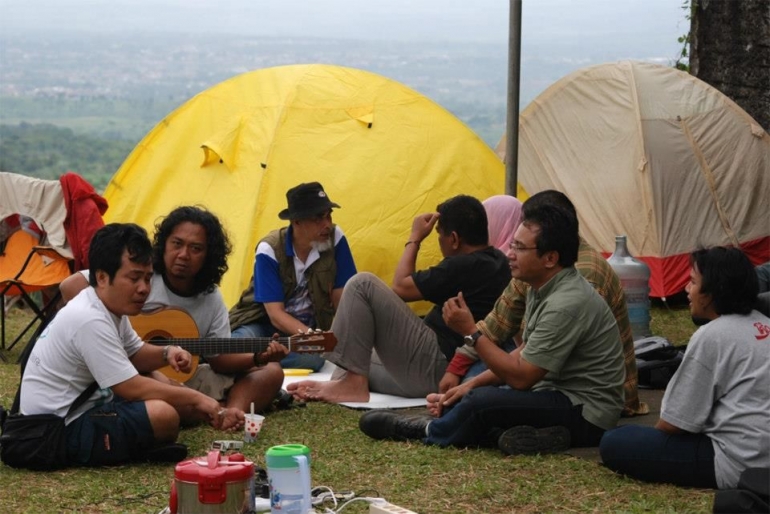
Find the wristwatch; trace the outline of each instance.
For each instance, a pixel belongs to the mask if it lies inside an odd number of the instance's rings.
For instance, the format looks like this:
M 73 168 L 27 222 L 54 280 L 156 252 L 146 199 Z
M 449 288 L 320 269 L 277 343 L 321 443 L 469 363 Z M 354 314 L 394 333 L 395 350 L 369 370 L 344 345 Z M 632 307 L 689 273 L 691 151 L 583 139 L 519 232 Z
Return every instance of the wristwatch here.
M 472 347 L 475 347 L 477 341 L 482 334 L 481 332 L 477 330 L 477 331 L 472 334 L 463 336 L 464 341 L 465 345 Z

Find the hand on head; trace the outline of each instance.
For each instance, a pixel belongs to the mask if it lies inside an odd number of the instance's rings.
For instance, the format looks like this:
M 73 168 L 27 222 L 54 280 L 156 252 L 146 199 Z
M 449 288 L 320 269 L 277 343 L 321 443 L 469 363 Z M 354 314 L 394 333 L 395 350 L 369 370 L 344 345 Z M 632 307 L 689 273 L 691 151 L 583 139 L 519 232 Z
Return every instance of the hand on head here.
M 421 242 L 430 234 L 439 218 L 439 214 L 434 212 L 435 213 L 427 213 L 419 215 L 414 219 L 411 232 L 410 241 Z

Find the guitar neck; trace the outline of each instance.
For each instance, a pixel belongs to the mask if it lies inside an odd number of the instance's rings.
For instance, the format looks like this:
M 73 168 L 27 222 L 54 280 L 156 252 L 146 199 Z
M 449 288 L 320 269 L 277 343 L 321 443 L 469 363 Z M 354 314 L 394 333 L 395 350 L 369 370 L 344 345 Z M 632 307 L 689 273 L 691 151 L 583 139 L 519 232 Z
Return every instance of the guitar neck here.
M 293 350 L 291 338 L 287 337 L 271 338 L 266 337 L 262 338 L 208 338 L 204 339 L 182 338 L 176 338 L 146 341 L 154 345 L 161 346 L 175 345 L 182 348 L 193 354 L 204 355 L 238 353 L 261 353 L 267 350 L 270 342 L 274 340 L 284 345 L 291 351 Z
M 286 347 L 290 351 L 301 353 L 321 353 L 333 350 L 336 344 L 336 339 L 332 333 L 318 331 L 275 338 L 267 337 L 245 338 L 200 338 L 198 329 L 194 321 L 187 312 L 179 309 L 167 308 L 153 312 L 130 317 L 132 326 L 142 340 L 149 344 L 160 346 L 176 345 L 183 348 L 193 354 L 204 355 L 243 353 L 264 353 L 272 341 L 276 341 Z

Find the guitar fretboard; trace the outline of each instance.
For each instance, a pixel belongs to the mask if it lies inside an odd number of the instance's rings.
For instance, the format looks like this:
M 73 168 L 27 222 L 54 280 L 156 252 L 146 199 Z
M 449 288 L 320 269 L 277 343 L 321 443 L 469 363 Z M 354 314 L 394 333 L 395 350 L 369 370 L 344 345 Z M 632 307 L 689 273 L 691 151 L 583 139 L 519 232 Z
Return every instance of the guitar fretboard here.
M 313 351 L 323 351 L 324 342 L 323 337 L 319 337 L 317 341 L 312 341 L 313 337 L 298 341 L 290 337 L 266 338 L 217 338 L 195 339 L 184 338 L 158 339 L 146 341 L 154 345 L 163 346 L 173 345 L 179 346 L 191 353 L 198 355 L 232 353 L 261 353 L 267 350 L 270 342 L 275 340 L 285 346 L 291 351 Z

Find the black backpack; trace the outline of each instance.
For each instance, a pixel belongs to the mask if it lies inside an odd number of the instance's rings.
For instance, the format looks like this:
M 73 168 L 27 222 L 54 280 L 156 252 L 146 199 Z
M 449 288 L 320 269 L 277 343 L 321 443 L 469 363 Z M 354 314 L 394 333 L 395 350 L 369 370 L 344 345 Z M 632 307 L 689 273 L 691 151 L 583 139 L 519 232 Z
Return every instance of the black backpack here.
M 684 356 L 684 346 L 673 346 L 667 339 L 657 336 L 653 336 L 634 341 L 636 361 L 638 372 L 638 383 L 640 388 L 655 389 L 665 389 L 668 383 L 678 368 Z

